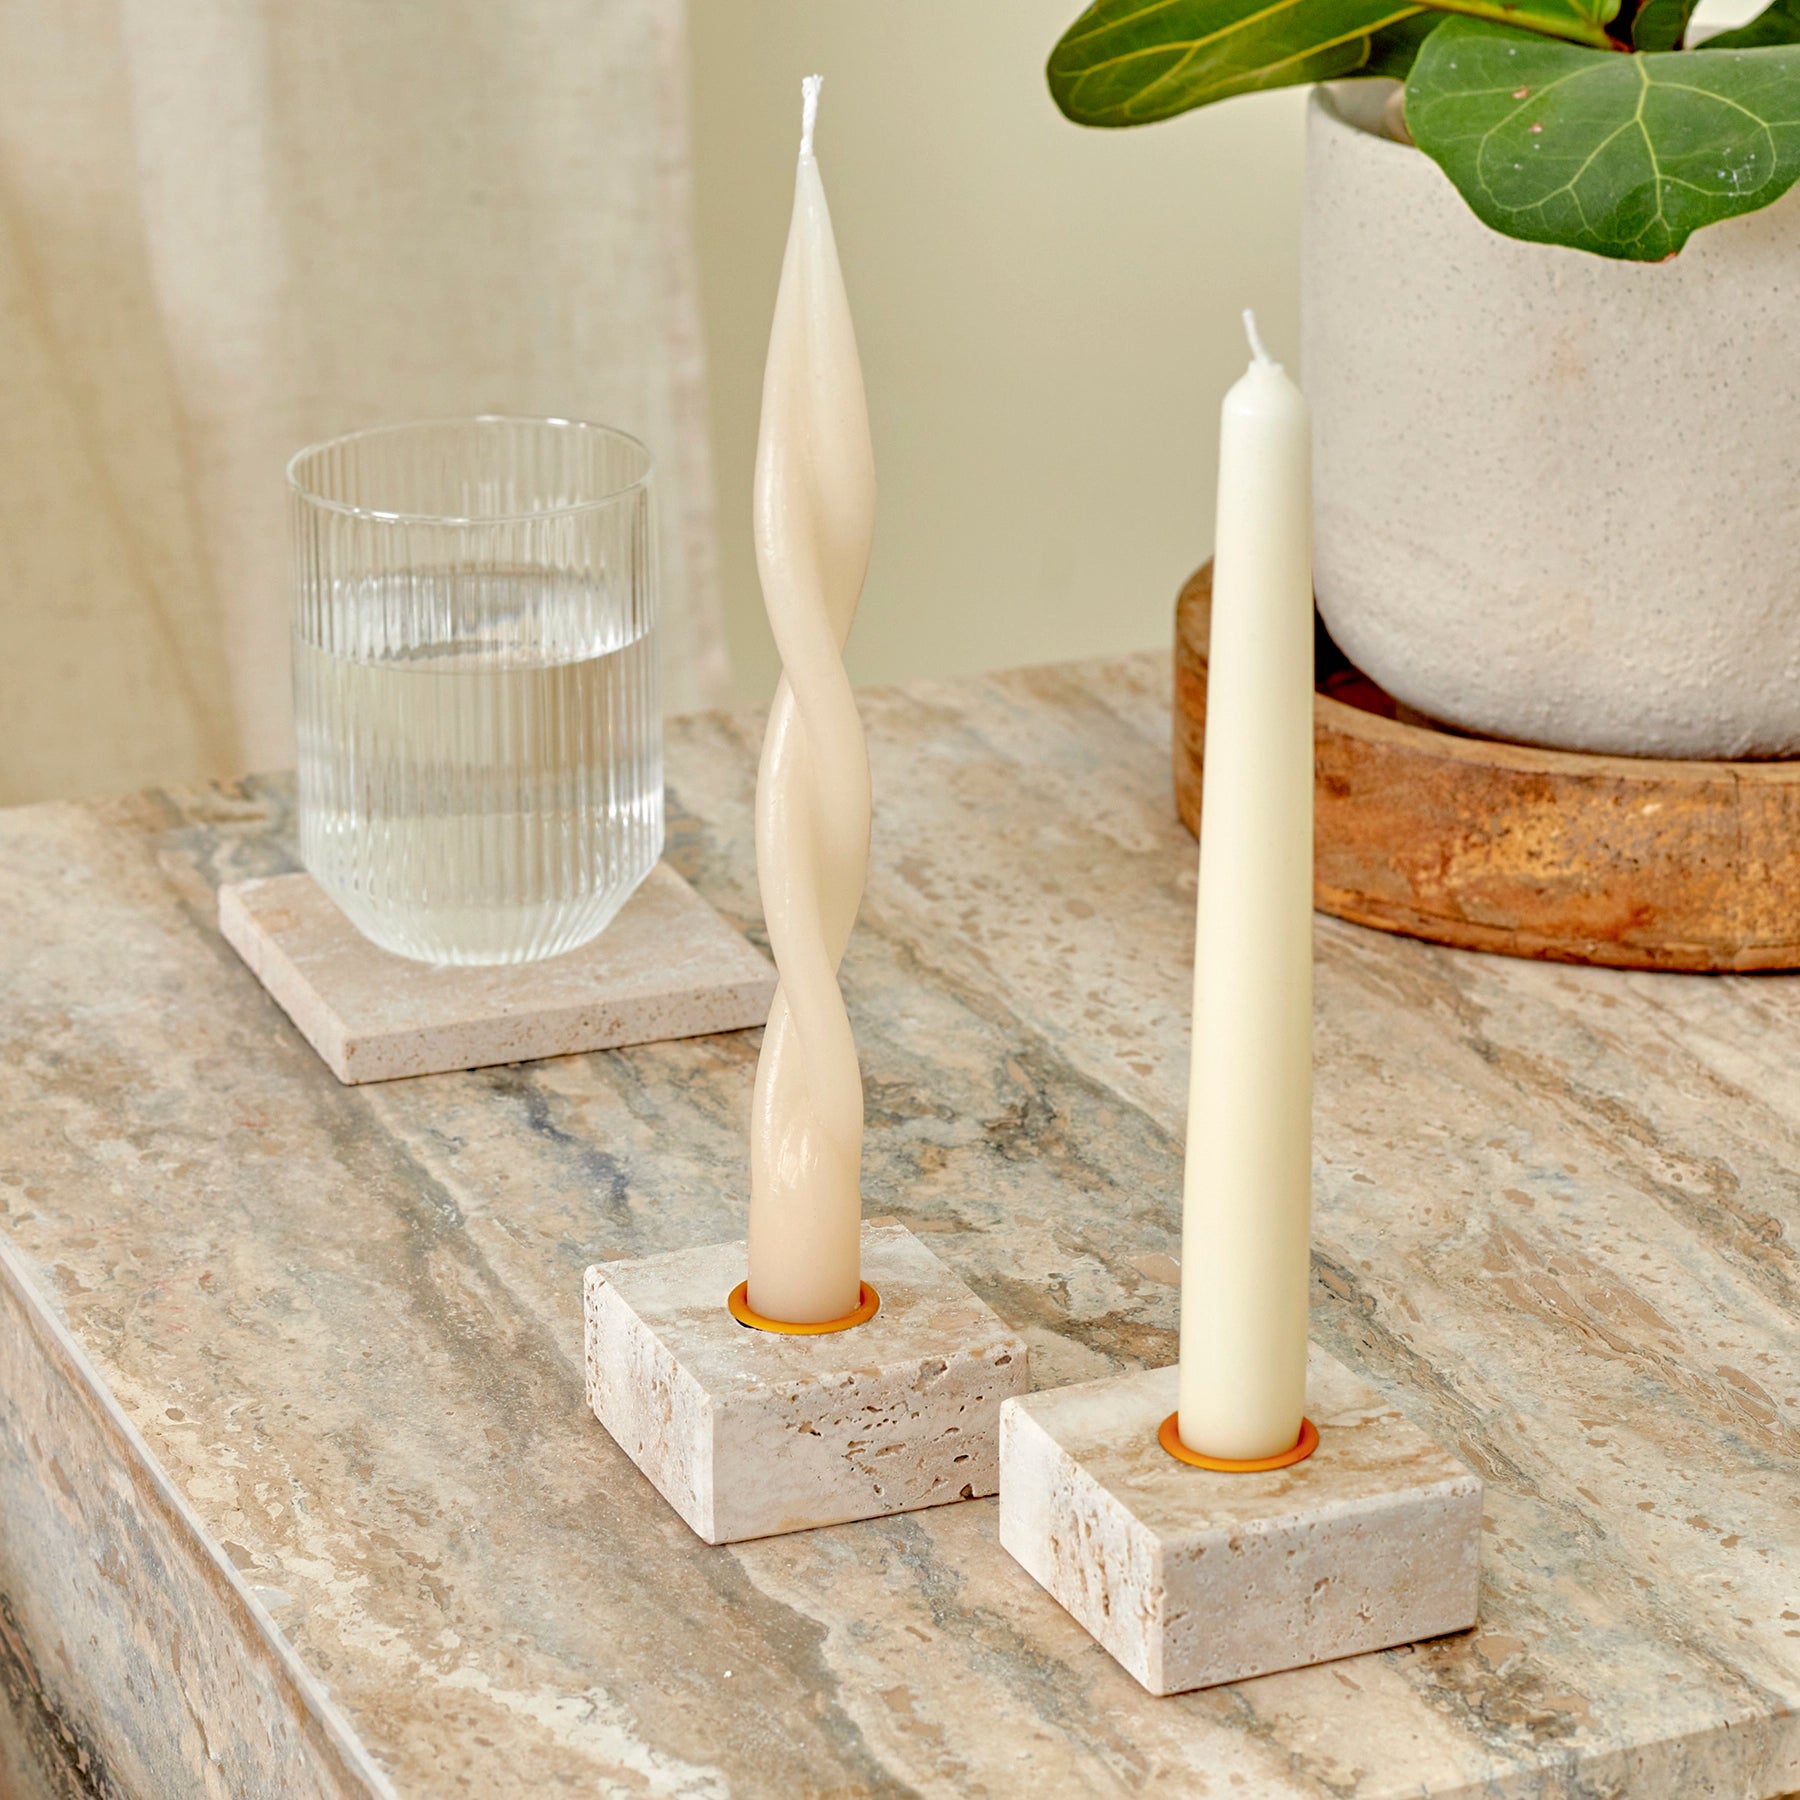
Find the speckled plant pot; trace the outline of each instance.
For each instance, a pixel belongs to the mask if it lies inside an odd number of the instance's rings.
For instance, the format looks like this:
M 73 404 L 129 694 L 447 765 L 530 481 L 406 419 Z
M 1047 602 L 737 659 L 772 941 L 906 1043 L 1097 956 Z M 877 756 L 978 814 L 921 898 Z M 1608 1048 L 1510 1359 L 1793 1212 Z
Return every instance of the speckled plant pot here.
M 1699 232 L 1677 260 L 1646 267 L 1506 239 L 1481 225 L 1433 162 L 1373 130 L 1388 84 L 1365 83 L 1315 91 L 1309 108 L 1303 265 L 1303 374 L 1315 416 L 1316 575 L 1321 612 L 1344 652 L 1399 699 L 1423 713 L 1480 733 L 1569 749 L 1686 758 L 1800 756 L 1800 189 L 1766 210 Z

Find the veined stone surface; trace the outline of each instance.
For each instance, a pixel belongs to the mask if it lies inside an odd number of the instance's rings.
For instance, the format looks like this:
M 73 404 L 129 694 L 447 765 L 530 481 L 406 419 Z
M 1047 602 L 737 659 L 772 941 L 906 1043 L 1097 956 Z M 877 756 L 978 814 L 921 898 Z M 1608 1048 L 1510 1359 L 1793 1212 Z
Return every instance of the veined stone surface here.
M 1792 977 L 1670 977 L 1533 965 L 1318 922 L 1313 1337 L 1483 1478 L 1482 1622 L 1473 1634 L 1166 1699 L 1152 1698 L 1001 1550 L 988 1500 L 712 1549 L 700 1543 L 596 1424 L 583 1399 L 582 1270 L 743 1235 L 755 1032 L 343 1088 L 216 931 L 216 886 L 294 868 L 287 780 L 0 814 L 0 1222 L 41 1313 L 61 1316 L 143 1445 L 136 1472 L 22 1386 L 0 1385 L 0 1576 L 42 1685 L 32 1703 L 105 1765 L 137 1742 L 247 1743 L 275 1726 L 258 1694 L 302 1666 L 400 1795 L 1208 1796 L 1216 1800 L 1768 1796 L 1800 1782 L 1800 1370 L 1800 984 Z M 871 883 L 842 973 L 865 1067 L 867 1210 L 894 1213 L 1027 1342 L 1040 1389 L 1173 1361 L 1196 861 L 1169 795 L 1169 659 L 1149 657 L 862 694 L 877 793 Z M 670 861 L 738 929 L 757 932 L 751 805 L 760 722 L 717 714 L 669 722 Z M 157 1575 L 176 1554 L 141 1459 L 153 1457 L 294 1654 L 242 1683 L 145 1684 L 145 1667 L 192 1669 L 196 1643 Z M 46 1588 L 45 1567 L 96 1571 Z
M 705 1542 L 719 1544 L 900 1513 L 996 1492 L 1000 1404 L 1029 1387 L 1027 1346 L 917 1238 L 891 1219 L 862 1225 L 862 1277 L 880 1298 L 875 1316 L 841 1333 L 788 1336 L 745 1327 L 728 1312 L 725 1298 L 744 1277 L 748 1246 L 743 1240 L 591 1267 L 585 1279 L 586 1393 L 595 1415 L 675 1510 Z
M 219 892 L 219 928 L 341 1082 L 353 1084 L 445 1072 L 740 1029 L 765 1022 L 776 985 L 775 967 L 664 862 L 659 862 L 610 925 L 588 945 L 546 961 L 500 966 L 436 966 L 399 957 L 365 940 L 310 874 L 295 873 L 224 885 Z
M 1174 1365 L 1007 1401 L 1002 1413 L 1000 1543 L 1152 1694 L 1167 1695 L 1342 1658 L 1466 1629 L 1476 1622 L 1482 1483 L 1334 1359 L 1313 1345 L 1309 1354 L 1307 1415 L 1320 1432 L 1319 1446 L 1303 1463 L 1270 1472 L 1220 1474 L 1180 1463 L 1161 1446 L 1157 1429 L 1177 1406 L 1178 1370 Z

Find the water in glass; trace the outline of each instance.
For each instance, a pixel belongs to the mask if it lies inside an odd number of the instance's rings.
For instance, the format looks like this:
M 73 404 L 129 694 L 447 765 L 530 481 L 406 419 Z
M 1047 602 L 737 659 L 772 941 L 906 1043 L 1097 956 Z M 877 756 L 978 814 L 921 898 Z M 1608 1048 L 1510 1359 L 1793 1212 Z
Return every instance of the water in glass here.
M 401 955 L 442 963 L 506 964 L 560 954 L 593 938 L 618 911 L 660 856 L 663 834 L 662 761 L 647 531 L 640 524 L 608 534 L 590 508 L 556 529 L 534 518 L 508 520 L 467 542 L 456 527 L 481 521 L 379 521 L 326 509 L 315 518 L 302 499 L 300 583 L 294 637 L 301 857 L 307 867 L 366 938 Z M 501 566 L 492 557 L 523 548 L 525 565 Z M 516 508 L 516 486 L 487 503 Z M 434 565 L 420 551 L 451 551 Z

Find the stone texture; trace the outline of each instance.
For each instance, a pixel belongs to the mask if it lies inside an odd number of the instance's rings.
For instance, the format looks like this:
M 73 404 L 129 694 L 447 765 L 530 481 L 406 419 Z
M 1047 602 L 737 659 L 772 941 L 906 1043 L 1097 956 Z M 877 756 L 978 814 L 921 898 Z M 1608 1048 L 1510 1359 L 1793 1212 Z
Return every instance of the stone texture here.
M 994 1493 L 998 1485 L 998 1421 L 1002 1401 L 1029 1388 L 1026 1345 L 920 1241 L 897 1222 L 866 1220 L 862 1232 L 863 1279 L 881 1296 L 875 1317 L 845 1332 L 807 1336 L 773 1334 L 742 1326 L 726 1310 L 726 1296 L 744 1276 L 747 1246 L 741 1241 L 590 1267 L 585 1278 L 585 1393 L 595 1415 L 679 1515 L 710 1545 L 901 1513 Z
M 294 1654 L 268 1610 L 285 1598 L 266 1588 L 260 1597 L 157 1467 L 80 1347 L 51 1313 L 6 1241 L 0 1238 L 0 1794 L 11 1800 L 121 1800 L 124 1796 L 216 1800 L 285 1795 L 351 1800 L 392 1792 L 314 1675 Z
M 219 928 L 341 1082 L 352 1085 L 738 1030 L 765 1021 L 777 982 L 774 966 L 665 863 L 658 864 L 619 914 L 595 940 L 565 955 L 537 963 L 488 967 L 435 966 L 395 956 L 364 939 L 309 874 L 295 873 L 225 885 L 219 891 Z
M 1467 1629 L 1476 1619 L 1482 1504 L 1482 1483 L 1336 1360 L 1314 1346 L 1309 1357 L 1307 1413 L 1321 1433 L 1318 1449 L 1301 1465 L 1264 1473 L 1222 1474 L 1180 1464 L 1157 1441 L 1158 1426 L 1177 1406 L 1178 1369 L 1171 1366 L 1010 1400 L 1001 1411 L 1001 1545 L 1153 1694 L 1167 1695 L 1342 1658 Z
M 1318 922 L 1313 1336 L 1485 1481 L 1481 1622 L 1475 1633 L 1162 1700 L 1150 1696 L 998 1547 L 996 1504 L 976 1502 L 709 1549 L 595 1423 L 582 1398 L 584 1267 L 743 1235 L 755 1032 L 354 1088 L 341 1087 L 216 933 L 216 887 L 295 866 L 287 780 L 0 814 L 0 1220 L 44 1316 L 59 1315 L 139 1440 L 100 1464 L 85 1398 L 76 1417 L 0 1375 L 9 1488 L 0 1498 L 0 1588 L 33 1599 L 27 1634 L 47 1713 L 79 1722 L 97 1758 L 189 1704 L 216 1744 L 245 1705 L 230 1687 L 149 1688 L 144 1667 L 186 1667 L 193 1640 L 146 1564 L 122 1556 L 55 1476 L 137 1518 L 159 1466 L 402 1796 L 1046 1796 L 1746 1800 L 1800 1785 L 1800 1609 L 1795 1599 L 1800 1287 L 1800 979 L 1643 975 L 1491 958 Z M 1170 802 L 1167 656 L 863 693 L 877 804 L 869 892 L 842 973 L 866 1072 L 868 1211 L 894 1213 L 1027 1342 L 1040 1387 L 1173 1361 L 1195 854 Z M 740 931 L 760 929 L 750 831 L 759 721 L 715 715 L 669 722 L 670 861 Z M 92 1616 L 62 1614 L 55 1569 L 91 1570 Z

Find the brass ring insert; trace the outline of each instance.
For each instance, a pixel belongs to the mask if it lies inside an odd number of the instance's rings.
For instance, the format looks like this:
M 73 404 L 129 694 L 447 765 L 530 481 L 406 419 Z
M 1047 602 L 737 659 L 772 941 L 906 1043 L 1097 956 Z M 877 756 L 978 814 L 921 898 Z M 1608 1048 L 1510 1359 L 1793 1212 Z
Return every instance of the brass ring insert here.
M 748 1305 L 747 1280 L 738 1284 L 728 1296 L 728 1310 L 740 1324 L 755 1329 L 785 1335 L 823 1335 L 850 1329 L 871 1319 L 879 1309 L 880 1299 L 876 1290 L 866 1282 L 859 1283 L 859 1303 L 853 1310 L 837 1319 L 807 1323 L 796 1323 L 774 1320 L 757 1313 Z
M 1244 1473 L 1273 1471 L 1299 1463 L 1312 1455 L 1319 1445 L 1319 1433 L 1311 1420 L 1303 1417 L 1298 1441 L 1291 1449 L 1270 1457 L 1244 1460 L 1237 1460 L 1211 1457 L 1189 1449 L 1179 1437 L 1178 1411 L 1170 1414 L 1162 1423 L 1157 1434 L 1159 1444 L 1170 1456 L 1183 1463 L 1215 1472 Z

